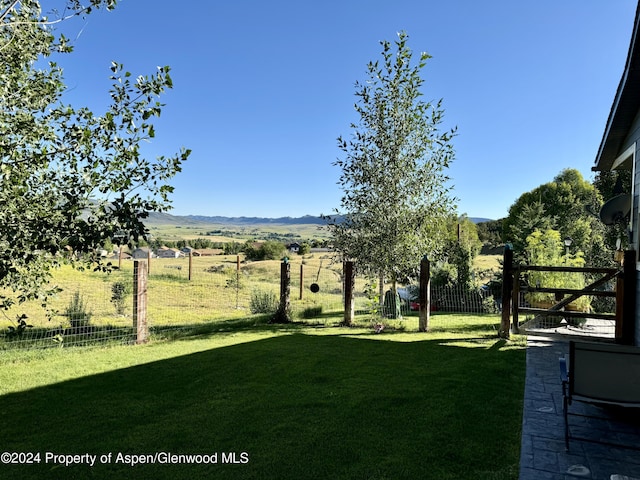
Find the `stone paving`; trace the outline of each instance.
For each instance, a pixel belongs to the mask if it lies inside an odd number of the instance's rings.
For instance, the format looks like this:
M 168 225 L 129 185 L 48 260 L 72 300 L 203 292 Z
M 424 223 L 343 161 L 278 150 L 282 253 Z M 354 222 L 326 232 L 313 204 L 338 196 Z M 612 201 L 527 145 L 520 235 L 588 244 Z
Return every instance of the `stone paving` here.
M 631 409 L 622 409 L 615 411 L 577 402 L 572 403 L 569 411 L 590 416 L 584 417 L 570 415 L 569 420 L 572 434 L 581 439 L 570 439 L 570 452 L 565 450 L 562 391 L 558 362 L 559 357 L 569 353 L 569 342 L 542 337 L 529 336 L 527 345 L 526 374 L 520 468 L 520 480 L 574 480 L 581 478 L 604 480 L 640 480 L 640 450 L 616 447 L 602 443 L 602 441 L 629 446 L 640 449 L 640 411 Z

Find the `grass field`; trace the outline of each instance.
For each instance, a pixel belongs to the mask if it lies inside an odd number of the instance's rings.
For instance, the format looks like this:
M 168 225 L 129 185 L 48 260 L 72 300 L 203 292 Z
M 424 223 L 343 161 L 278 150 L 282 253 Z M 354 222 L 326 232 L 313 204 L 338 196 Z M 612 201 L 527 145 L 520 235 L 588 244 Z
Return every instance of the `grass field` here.
M 39 463 L 27 465 L 0 464 L 0 477 L 16 479 L 114 479 L 184 479 L 207 478 L 236 479 L 517 479 L 518 469 L 525 357 L 524 341 L 516 337 L 510 344 L 496 338 L 497 316 L 441 315 L 432 316 L 432 331 L 425 334 L 401 332 L 373 334 L 367 329 L 330 327 L 336 319 L 328 318 L 324 324 L 275 326 L 253 320 L 221 322 L 219 331 L 170 342 L 154 342 L 148 345 L 84 349 L 58 349 L 4 352 L 0 358 L 1 423 L 0 442 L 3 451 L 39 454 Z M 217 464 L 117 464 L 118 455 L 158 454 L 217 454 Z M 63 466 L 45 454 L 96 454 L 96 465 Z

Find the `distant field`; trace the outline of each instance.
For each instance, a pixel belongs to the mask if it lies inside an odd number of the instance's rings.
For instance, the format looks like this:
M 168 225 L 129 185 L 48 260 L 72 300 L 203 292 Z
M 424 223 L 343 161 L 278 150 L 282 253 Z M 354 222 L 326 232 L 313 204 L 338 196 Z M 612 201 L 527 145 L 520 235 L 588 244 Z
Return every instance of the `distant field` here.
M 483 284 L 492 279 L 496 272 L 500 272 L 502 268 L 500 262 L 504 256 L 501 255 L 478 255 L 474 261 L 474 269 L 477 273 L 478 277 L 477 279 L 479 283 Z
M 215 242 L 243 242 L 247 240 L 254 240 L 265 239 L 276 236 L 289 238 L 293 241 L 299 240 L 324 239 L 329 237 L 328 232 L 317 225 L 309 224 L 270 224 L 246 226 L 241 226 L 203 223 L 195 225 L 182 226 L 169 224 L 154 224 L 148 224 L 149 232 L 156 238 L 171 241 L 196 239 L 204 237 Z

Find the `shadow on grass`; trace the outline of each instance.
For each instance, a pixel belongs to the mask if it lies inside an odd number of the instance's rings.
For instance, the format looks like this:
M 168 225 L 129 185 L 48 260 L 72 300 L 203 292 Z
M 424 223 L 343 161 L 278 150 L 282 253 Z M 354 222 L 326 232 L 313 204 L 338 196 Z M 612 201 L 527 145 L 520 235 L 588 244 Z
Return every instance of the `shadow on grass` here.
M 234 335 L 239 333 L 262 332 L 271 332 L 286 331 L 295 332 L 302 329 L 315 328 L 330 328 L 327 324 L 321 321 L 309 320 L 293 321 L 289 323 L 269 323 L 272 316 L 266 315 L 247 318 L 223 320 L 212 322 L 196 324 L 186 324 L 151 327 L 150 332 L 153 340 L 179 340 L 200 339 L 212 335 L 222 335 L 227 334 Z
M 269 323 L 273 315 L 256 315 L 242 318 L 222 319 L 201 323 L 161 325 L 150 326 L 151 339 L 155 341 L 200 339 L 209 335 L 232 334 L 250 332 L 274 332 L 284 330 L 294 332 L 304 328 L 324 329 L 339 326 L 341 321 L 341 312 L 326 312 L 311 318 L 296 319 L 289 323 Z M 99 326 L 89 325 L 76 332 L 69 328 L 56 327 L 50 328 L 27 328 L 20 334 L 12 334 L 7 330 L 0 332 L 0 350 L 39 348 L 68 347 L 105 345 L 132 344 L 136 343 L 136 335 L 133 327 L 105 325 Z M 460 334 L 476 336 L 485 339 L 497 335 L 499 324 L 492 325 L 493 331 L 487 329 L 487 321 L 477 323 L 454 324 L 453 329 Z M 387 324 L 383 334 L 388 335 L 406 332 L 404 319 L 416 320 L 415 315 L 403 319 L 381 320 Z M 437 333 L 450 331 L 452 327 L 446 323 L 441 322 L 430 328 L 430 332 Z M 354 324 L 354 328 L 369 328 L 373 320 L 364 315 Z M 493 315 L 481 314 L 462 314 L 467 318 L 487 319 Z M 450 314 L 435 314 L 432 318 L 439 316 L 457 318 Z M 368 335 L 365 331 L 360 335 Z
M 14 334 L 7 329 L 0 330 L 0 350 L 85 346 L 115 344 L 134 344 L 136 340 L 136 333 L 133 327 L 106 325 L 97 326 L 89 325 L 77 329 L 57 327 L 44 328 L 40 327 L 30 327 Z M 171 340 L 195 338 L 200 338 L 205 335 L 243 332 L 278 331 L 285 329 L 294 330 L 301 328 L 328 328 L 327 319 L 336 318 L 339 313 L 330 312 L 320 315 L 315 318 L 295 320 L 286 324 L 270 324 L 270 320 L 274 315 L 255 315 L 249 317 L 217 320 L 201 323 L 163 325 L 150 326 L 150 333 L 153 340 Z
M 273 315 L 265 315 L 236 319 L 221 320 L 205 323 L 174 325 L 151 327 L 151 331 L 155 339 L 183 340 L 206 337 L 207 335 L 243 332 L 268 332 L 285 331 L 294 332 L 304 329 L 325 329 L 342 326 L 341 312 L 327 312 L 312 318 L 306 318 L 296 319 L 288 323 L 269 323 Z M 496 315 L 486 314 L 463 314 L 464 318 L 476 318 L 480 321 L 473 323 L 463 322 L 443 323 L 439 318 L 457 318 L 451 314 L 436 314 L 436 322 L 432 322 L 429 332 L 433 333 L 454 332 L 460 335 L 472 336 L 481 339 L 489 339 L 497 336 L 499 323 L 492 323 Z M 366 315 L 362 315 L 353 324 L 354 333 L 349 335 L 361 335 L 366 336 L 373 333 L 372 323 L 380 321 L 371 319 Z M 387 326 L 384 330 L 384 335 L 404 334 L 412 330 L 407 329 L 403 319 L 382 319 Z M 407 317 L 415 322 L 416 318 Z
M 40 452 L 41 463 L 30 465 L 0 465 L 0 477 L 18 479 L 46 478 L 261 479 L 363 479 L 468 478 L 517 479 L 525 356 L 523 349 L 463 348 L 429 340 L 405 343 L 330 336 L 292 334 L 215 349 L 77 379 L 2 397 L 0 443 L 6 452 Z M 217 454 L 218 464 L 149 464 L 133 466 L 116 462 L 118 453 L 140 455 L 160 452 L 176 454 Z M 111 460 L 105 464 L 65 466 L 45 462 L 45 453 L 111 455 Z

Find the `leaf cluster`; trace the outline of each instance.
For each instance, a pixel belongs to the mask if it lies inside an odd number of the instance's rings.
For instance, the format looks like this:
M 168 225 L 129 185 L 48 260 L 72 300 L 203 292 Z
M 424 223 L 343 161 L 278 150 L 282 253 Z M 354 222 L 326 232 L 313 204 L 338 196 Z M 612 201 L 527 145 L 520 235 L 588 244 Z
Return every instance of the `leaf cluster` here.
M 111 104 L 103 114 L 96 114 L 86 107 L 75 107 L 64 103 L 65 86 L 61 67 L 51 59 L 54 55 L 72 52 L 67 39 L 54 33 L 52 20 L 42 15 L 39 2 L 28 0 L 20 2 L 2 2 L 0 33 L 0 182 L 0 286 L 12 292 L 0 295 L 0 306 L 7 308 L 13 303 L 35 298 L 44 300 L 58 289 L 47 286 L 51 269 L 63 263 L 104 269 L 96 250 L 107 240 L 118 235 L 119 243 L 144 237 L 147 233 L 142 221 L 150 212 L 167 210 L 172 189 L 168 182 L 180 169 L 190 152 L 184 148 L 179 154 L 149 160 L 142 155 L 140 144 L 155 137 L 152 120 L 160 115 L 162 108 L 159 97 L 172 86 L 169 67 L 159 67 L 155 75 L 134 77 L 115 61 L 111 66 Z M 78 1 L 68 2 L 59 20 L 75 15 L 85 15 L 97 8 L 114 8 L 114 0 L 92 0 L 85 5 Z

